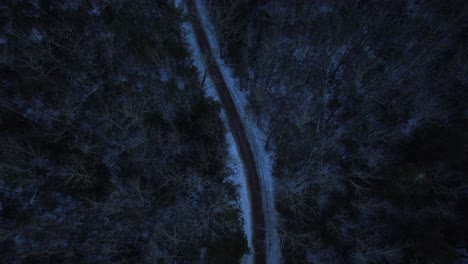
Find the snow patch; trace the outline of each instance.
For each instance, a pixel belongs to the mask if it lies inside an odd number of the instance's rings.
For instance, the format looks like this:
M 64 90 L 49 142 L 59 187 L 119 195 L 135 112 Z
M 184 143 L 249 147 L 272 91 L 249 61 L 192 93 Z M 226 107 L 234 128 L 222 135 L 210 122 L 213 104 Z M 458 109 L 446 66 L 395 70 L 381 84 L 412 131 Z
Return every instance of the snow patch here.
M 187 43 L 191 52 L 191 56 L 193 61 L 193 65 L 198 69 L 199 75 L 199 80 L 204 84 L 205 92 L 206 96 L 210 97 L 219 102 L 220 100 L 213 82 L 209 76 L 206 64 L 202 54 L 198 46 L 197 40 L 192 25 L 187 22 L 183 22 L 182 27 L 184 36 Z
M 229 130 L 226 136 L 226 140 L 229 147 L 229 157 L 227 166 L 231 169 L 233 173 L 229 178 L 229 180 L 239 187 L 238 192 L 239 197 L 238 204 L 242 211 L 243 225 L 244 232 L 246 236 L 249 248 L 252 249 L 252 228 L 251 209 L 247 184 L 246 174 L 232 134 Z M 252 252 L 243 256 L 241 263 L 246 264 L 254 263 L 253 255 Z M 222 112 L 222 118 L 227 128 L 227 118 L 223 110 Z
M 44 37 L 42 33 L 36 28 L 34 27 L 32 30 L 31 35 L 30 37 L 32 41 L 36 42 L 40 42 L 42 41 Z
M 93 3 L 92 6 L 92 7 L 88 12 L 89 15 L 97 17 L 101 15 L 101 11 L 99 7 L 94 5 Z

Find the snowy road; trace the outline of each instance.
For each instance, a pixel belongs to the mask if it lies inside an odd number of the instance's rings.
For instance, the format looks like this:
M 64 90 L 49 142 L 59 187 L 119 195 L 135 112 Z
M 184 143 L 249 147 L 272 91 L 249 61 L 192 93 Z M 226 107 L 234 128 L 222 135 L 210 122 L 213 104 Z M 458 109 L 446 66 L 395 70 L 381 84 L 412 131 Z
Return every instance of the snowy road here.
M 193 19 L 191 25 L 188 25 L 188 41 L 192 47 L 196 63 L 200 71 L 208 72 L 210 85 L 215 88 L 217 97 L 222 103 L 224 112 L 237 148 L 236 152 L 242 161 L 247 190 L 243 194 L 247 194 L 250 204 L 243 209 L 244 213 L 249 212 L 249 216 L 244 218 L 247 228 L 246 233 L 250 246 L 253 250 L 255 263 L 280 263 L 281 257 L 279 239 L 276 229 L 276 212 L 274 208 L 274 190 L 269 153 L 263 149 L 264 135 L 256 126 L 251 113 L 245 110 L 247 105 L 246 95 L 240 91 L 237 81 L 232 76 L 231 70 L 220 57 L 219 46 L 213 33 L 213 29 L 208 17 L 206 9 L 200 0 L 186 1 L 186 9 Z M 246 258 L 245 262 L 252 262 L 251 258 Z
M 265 252 L 265 222 L 263 212 L 263 203 L 260 179 L 257 172 L 255 159 L 252 151 L 242 122 L 234 102 L 231 96 L 220 70 L 215 63 L 206 63 L 208 67 L 208 71 L 214 83 L 227 117 L 231 132 L 237 145 L 238 151 L 242 160 L 247 177 L 251 210 L 251 215 L 253 224 L 252 243 L 255 263 L 266 263 Z M 205 58 L 211 58 L 211 51 L 209 43 L 201 24 L 198 15 L 193 15 L 194 19 L 193 26 L 199 47 Z M 190 14 L 197 14 L 194 1 L 188 1 L 187 6 Z

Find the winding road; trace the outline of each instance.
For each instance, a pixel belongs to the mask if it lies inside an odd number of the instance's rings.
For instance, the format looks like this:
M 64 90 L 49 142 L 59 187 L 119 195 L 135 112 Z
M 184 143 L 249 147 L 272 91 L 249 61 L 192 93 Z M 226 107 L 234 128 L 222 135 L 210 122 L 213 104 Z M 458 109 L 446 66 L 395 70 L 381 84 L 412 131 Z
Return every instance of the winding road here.
M 206 61 L 207 69 L 216 88 L 227 117 L 229 126 L 232 133 L 240 155 L 246 174 L 250 201 L 253 226 L 252 235 L 252 244 L 254 256 L 254 260 L 256 264 L 261 264 L 266 263 L 265 248 L 265 220 L 262 201 L 261 183 L 257 169 L 254 155 L 246 134 L 243 124 L 236 106 L 221 72 L 217 65 L 214 61 Z M 186 4 L 187 9 L 192 18 L 191 22 L 196 36 L 198 45 L 205 60 L 211 60 L 213 50 L 201 25 L 201 20 L 193 0 L 188 0 Z

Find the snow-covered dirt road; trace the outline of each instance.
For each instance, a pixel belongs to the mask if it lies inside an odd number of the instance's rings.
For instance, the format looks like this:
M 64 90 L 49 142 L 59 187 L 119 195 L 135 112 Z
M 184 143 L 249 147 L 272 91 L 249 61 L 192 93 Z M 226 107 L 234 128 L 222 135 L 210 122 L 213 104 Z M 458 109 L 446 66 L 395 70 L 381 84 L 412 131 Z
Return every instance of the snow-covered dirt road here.
M 249 204 L 244 212 L 250 212 L 249 217 L 243 217 L 247 222 L 246 226 L 252 230 L 246 230 L 246 234 L 254 254 L 253 259 L 256 263 L 280 263 L 281 259 L 279 239 L 276 229 L 276 212 L 274 208 L 274 189 L 269 155 L 263 147 L 264 135 L 256 126 L 250 113 L 246 110 L 247 102 L 245 94 L 240 91 L 237 81 L 232 76 L 231 70 L 220 57 L 219 46 L 213 32 L 213 28 L 209 20 L 206 9 L 201 0 L 190 0 L 185 3 L 186 10 L 192 19 L 190 28 L 192 40 L 196 46 L 196 57 L 203 58 L 203 62 L 197 62 L 206 72 L 209 76 L 211 85 L 215 88 L 217 96 L 223 106 L 223 111 L 235 142 L 239 156 L 242 161 Z

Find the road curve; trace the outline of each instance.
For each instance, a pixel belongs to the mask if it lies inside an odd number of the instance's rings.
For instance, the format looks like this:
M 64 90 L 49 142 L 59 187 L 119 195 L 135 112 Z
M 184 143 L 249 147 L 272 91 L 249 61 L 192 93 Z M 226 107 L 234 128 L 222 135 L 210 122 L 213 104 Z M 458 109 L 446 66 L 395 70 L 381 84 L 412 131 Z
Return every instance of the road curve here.
M 218 66 L 214 61 L 207 61 L 206 64 L 211 77 L 218 93 L 227 117 L 229 126 L 233 135 L 246 173 L 253 225 L 252 236 L 252 244 L 255 264 L 262 264 L 266 263 L 265 248 L 265 219 L 263 210 L 261 186 L 260 180 L 256 165 L 255 159 L 242 122 L 230 92 Z M 206 35 L 201 25 L 201 20 L 196 8 L 193 0 L 187 0 L 186 5 L 187 9 L 192 19 L 191 23 L 196 36 L 198 45 L 203 56 L 207 60 L 212 57 L 213 50 L 210 46 Z

